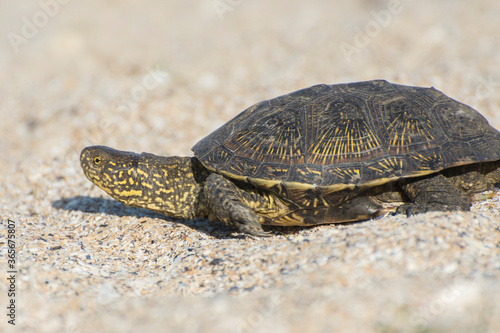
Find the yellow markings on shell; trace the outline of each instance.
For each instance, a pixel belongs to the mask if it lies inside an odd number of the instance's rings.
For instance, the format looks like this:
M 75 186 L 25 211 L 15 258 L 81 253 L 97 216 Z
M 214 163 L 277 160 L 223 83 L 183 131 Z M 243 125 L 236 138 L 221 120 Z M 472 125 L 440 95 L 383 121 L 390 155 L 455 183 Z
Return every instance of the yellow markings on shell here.
M 410 124 L 410 122 L 406 122 L 406 124 L 403 128 L 403 131 L 401 136 L 400 143 L 398 146 L 402 147 L 403 146 L 405 142 L 404 143 L 405 136 L 408 137 L 410 136 L 405 134 L 407 133 L 406 132 Z
M 382 172 L 382 169 L 378 168 L 374 166 L 368 166 L 368 168 L 369 168 L 376 171 L 381 172 Z
M 352 182 L 355 180 L 359 180 L 360 176 L 360 170 L 356 168 L 346 169 L 338 168 L 334 168 L 330 170 L 330 173 L 332 173 L 338 177 L 350 182 Z M 357 177 L 353 176 L 356 175 Z
M 382 168 L 388 168 L 386 169 L 396 166 L 402 166 L 400 162 L 401 161 L 394 158 L 386 158 L 380 162 L 380 165 L 384 167 Z
M 312 206 L 314 207 L 318 207 L 318 201 L 319 203 L 318 197 L 316 197 L 313 199 Z
M 426 156 L 419 154 L 412 157 L 423 164 L 419 165 L 419 169 L 424 170 L 431 170 L 431 168 L 429 166 L 425 165 L 431 161 L 436 161 L 440 159 L 434 151 L 433 155 L 430 155 Z
M 306 225 L 304 222 L 304 218 L 299 214 L 295 213 L 292 213 L 276 218 L 273 222 L 274 225 L 293 225 L 295 226 Z
M 372 140 L 367 140 L 366 145 L 367 145 L 369 149 L 373 149 L 374 147 L 374 146 L 371 141 Z
M 397 146 L 398 136 L 397 132 L 393 137 L 393 139 L 391 143 L 391 145 L 396 146 Z
M 307 169 L 309 173 L 313 173 L 319 175 L 323 174 L 320 172 L 322 171 L 316 170 L 312 170 L 309 168 L 307 168 Z
M 350 152 L 349 151 L 349 147 L 353 147 L 354 143 L 353 138 L 354 138 L 352 134 L 352 126 L 347 133 L 347 138 L 348 146 L 346 146 L 346 153 Z
M 405 132 L 408 127 L 409 132 L 414 133 L 413 127 L 415 127 L 413 123 L 409 122 L 407 125 L 407 127 L 405 127 Z M 412 136 L 410 135 L 407 136 L 408 144 L 411 144 L 412 142 Z M 418 126 L 417 127 L 418 129 Z
M 321 171 L 315 169 L 311 169 L 308 167 L 304 167 L 305 170 L 301 169 L 297 169 L 297 172 L 301 173 L 303 175 L 310 174 L 315 174 L 320 176 L 322 175 Z
M 379 173 L 385 173 L 403 169 L 403 160 L 390 157 L 388 157 L 378 162 L 374 165 L 369 165 L 368 167 L 369 169 L 377 171 Z M 396 173 L 393 177 L 397 177 Z

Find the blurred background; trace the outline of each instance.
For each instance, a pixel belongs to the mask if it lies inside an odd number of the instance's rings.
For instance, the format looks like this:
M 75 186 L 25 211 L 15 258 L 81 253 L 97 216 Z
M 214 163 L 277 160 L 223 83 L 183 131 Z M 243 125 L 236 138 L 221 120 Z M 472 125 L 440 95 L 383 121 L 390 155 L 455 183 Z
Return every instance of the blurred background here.
M 85 179 L 78 163 L 82 147 L 100 144 L 137 152 L 145 151 L 161 155 L 190 155 L 192 145 L 254 103 L 320 83 L 330 84 L 379 79 L 406 85 L 432 86 L 480 111 L 496 129 L 500 129 L 500 2 L 496 0 L 363 0 L 341 1 L 311 0 L 194 0 L 178 1 L 152 0 L 1 0 L 0 11 L 0 246 L 6 249 L 4 220 L 16 220 L 19 239 L 19 324 L 32 332 L 132 331 L 143 324 L 154 325 L 156 331 L 215 332 L 309 332 L 354 331 L 471 332 L 499 331 L 498 199 L 476 203 L 471 213 L 432 213 L 408 219 L 402 215 L 351 225 L 334 225 L 302 229 L 259 241 L 235 236 L 227 228 L 202 220 L 176 221 L 118 204 Z M 0 304 L 7 304 L 6 282 L 0 285 Z
M 148 151 L 160 154 L 190 154 L 190 147 L 205 135 L 254 103 L 312 85 L 322 83 L 329 84 L 382 78 L 393 82 L 410 85 L 433 86 L 456 99 L 470 104 L 486 116 L 495 127 L 500 128 L 500 39 L 499 2 L 492 0 L 467 1 L 455 0 L 429 1 L 391 0 L 325 1 L 252 1 L 238 0 L 161 1 L 157 0 L 88 1 L 52 0 L 26 1 L 5 0 L 0 3 L 0 90 L 0 166 L 8 168 L 32 160 L 66 158 L 77 163 L 77 156 L 82 147 L 89 144 L 104 144 L 127 150 Z

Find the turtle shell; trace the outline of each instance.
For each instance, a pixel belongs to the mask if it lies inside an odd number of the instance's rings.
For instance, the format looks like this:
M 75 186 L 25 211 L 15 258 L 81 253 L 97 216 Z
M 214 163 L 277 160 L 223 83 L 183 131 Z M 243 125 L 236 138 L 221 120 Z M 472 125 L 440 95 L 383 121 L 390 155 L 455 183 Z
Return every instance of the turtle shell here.
M 500 159 L 500 132 L 490 126 L 485 118 L 472 108 L 448 97 L 436 89 L 400 85 L 380 80 L 334 85 L 317 85 L 253 105 L 193 146 L 194 154 L 205 167 L 228 177 L 267 187 L 280 183 L 290 187 L 300 188 L 321 187 L 334 191 L 375 186 L 397 179 L 427 175 L 450 167 Z

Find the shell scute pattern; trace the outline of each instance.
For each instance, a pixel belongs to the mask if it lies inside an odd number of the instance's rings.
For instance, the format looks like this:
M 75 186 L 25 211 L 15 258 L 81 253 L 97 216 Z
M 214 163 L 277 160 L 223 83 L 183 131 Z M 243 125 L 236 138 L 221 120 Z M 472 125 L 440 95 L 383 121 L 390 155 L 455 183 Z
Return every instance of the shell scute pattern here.
M 293 187 L 319 187 L 337 191 L 347 188 L 376 186 L 395 179 L 430 174 L 449 167 L 484 161 L 492 161 L 500 158 L 500 135 L 477 111 L 448 97 L 436 89 L 404 86 L 380 80 L 346 84 L 315 86 L 259 103 L 249 108 L 225 125 L 197 143 L 193 148 L 195 155 L 205 167 L 230 177 L 255 182 L 268 187 L 280 182 Z

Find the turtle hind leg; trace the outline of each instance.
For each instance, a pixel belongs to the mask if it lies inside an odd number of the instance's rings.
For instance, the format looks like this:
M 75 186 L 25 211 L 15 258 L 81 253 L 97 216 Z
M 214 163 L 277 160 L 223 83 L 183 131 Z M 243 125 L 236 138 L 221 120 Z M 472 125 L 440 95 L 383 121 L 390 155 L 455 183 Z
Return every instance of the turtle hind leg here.
M 467 195 L 456 187 L 445 177 L 441 174 L 430 177 L 413 179 L 403 184 L 402 188 L 405 193 L 411 202 L 398 207 L 395 213 L 406 213 L 407 216 L 410 216 L 431 211 L 469 211 L 471 203 Z
M 211 174 L 207 179 L 204 188 L 205 193 L 210 209 L 209 220 L 217 220 L 228 225 L 236 227 L 240 231 L 255 236 L 264 237 L 271 235 L 264 231 L 259 221 L 260 219 L 253 209 L 246 204 L 245 199 L 252 199 L 248 193 L 240 189 L 231 181 L 218 174 Z

